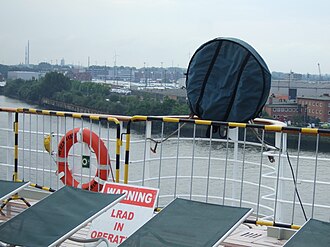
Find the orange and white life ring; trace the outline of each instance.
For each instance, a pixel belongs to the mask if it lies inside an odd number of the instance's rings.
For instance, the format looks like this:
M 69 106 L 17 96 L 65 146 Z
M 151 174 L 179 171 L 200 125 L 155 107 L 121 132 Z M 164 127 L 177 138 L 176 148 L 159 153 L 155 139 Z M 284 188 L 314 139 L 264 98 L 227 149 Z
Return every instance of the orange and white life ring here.
M 68 131 L 64 137 L 61 140 L 58 146 L 57 162 L 58 168 L 58 175 L 63 183 L 70 186 L 77 187 L 81 187 L 82 189 L 94 191 L 99 191 L 102 189 L 104 182 L 108 180 L 109 173 L 111 170 L 110 158 L 106 147 L 103 141 L 93 132 L 88 129 L 75 128 L 75 129 Z M 90 147 L 91 147 L 95 154 L 98 162 L 98 166 L 95 177 L 89 182 L 81 184 L 75 179 L 69 168 L 68 162 L 68 158 L 69 152 L 72 146 L 79 141 L 84 142 Z

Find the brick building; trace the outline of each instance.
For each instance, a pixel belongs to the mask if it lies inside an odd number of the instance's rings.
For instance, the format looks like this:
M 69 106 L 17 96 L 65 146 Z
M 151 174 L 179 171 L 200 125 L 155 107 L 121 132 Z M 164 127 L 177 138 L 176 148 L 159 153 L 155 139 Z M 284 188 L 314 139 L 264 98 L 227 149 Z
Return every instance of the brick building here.
M 293 100 L 289 100 L 288 95 L 276 95 L 272 94 L 269 98 L 268 103 L 265 105 L 264 110 L 270 116 L 274 119 L 281 121 L 293 121 L 295 116 L 299 116 L 304 113 L 304 109 L 297 102 Z
M 292 121 L 294 117 L 303 114 L 304 110 L 300 105 L 294 102 L 278 102 L 274 103 L 265 105 L 264 109 L 267 113 L 270 116 L 274 119 L 281 121 Z
M 330 98 L 329 94 L 324 94 L 324 95 L 317 97 L 308 97 L 300 96 L 302 97 L 297 97 L 297 103 L 303 107 L 306 108 L 306 113 L 307 115 L 312 117 L 319 118 L 321 122 L 330 122 Z
M 264 108 L 268 115 L 277 120 L 284 121 L 293 120 L 294 116 L 303 116 L 306 121 L 308 117 L 313 117 L 320 120 L 322 122 L 330 122 L 330 98 L 329 94 L 325 94 L 318 97 L 311 97 L 299 96 L 294 100 L 289 100 L 284 96 L 280 96 L 271 95 L 268 102 Z

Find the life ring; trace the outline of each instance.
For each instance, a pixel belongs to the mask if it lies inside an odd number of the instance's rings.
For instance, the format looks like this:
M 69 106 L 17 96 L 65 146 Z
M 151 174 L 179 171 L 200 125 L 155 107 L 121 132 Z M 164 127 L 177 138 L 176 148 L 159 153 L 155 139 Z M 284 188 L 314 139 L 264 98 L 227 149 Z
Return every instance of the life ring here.
M 94 191 L 100 191 L 102 188 L 105 181 L 107 181 L 111 168 L 110 159 L 107 148 L 101 138 L 100 138 L 93 132 L 88 129 L 75 128 L 67 132 L 63 137 L 58 145 L 57 163 L 58 169 L 58 175 L 63 183 L 70 186 L 77 187 L 81 187 L 82 189 Z M 83 142 L 91 147 L 95 154 L 98 162 L 98 166 L 95 177 L 89 182 L 81 184 L 75 179 L 69 168 L 68 162 L 68 158 L 69 152 L 72 146 L 79 141 Z

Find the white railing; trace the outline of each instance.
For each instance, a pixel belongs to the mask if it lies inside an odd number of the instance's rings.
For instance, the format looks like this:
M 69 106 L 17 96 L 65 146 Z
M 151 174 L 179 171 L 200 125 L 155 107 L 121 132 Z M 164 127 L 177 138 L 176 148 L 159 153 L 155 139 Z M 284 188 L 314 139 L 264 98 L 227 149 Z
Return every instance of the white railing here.
M 128 183 L 160 188 L 158 206 L 162 207 L 176 197 L 181 197 L 213 203 L 244 207 L 253 207 L 256 221 L 268 220 L 290 224 L 302 224 L 305 220 L 305 216 L 329 221 L 330 199 L 327 195 L 330 185 L 328 177 L 330 170 L 329 153 L 320 151 L 329 139 L 330 131 L 314 129 L 287 127 L 279 122 L 257 119 L 254 124 L 229 123 L 173 117 L 147 117 L 143 116 L 125 117 L 87 114 L 29 109 L 18 109 L 2 108 L 0 114 L 0 179 L 11 180 L 14 174 L 16 179 L 30 181 L 39 188 L 55 190 L 63 186 L 61 175 L 58 171 L 59 160 L 58 153 L 58 145 L 65 134 L 74 128 L 89 129 L 98 135 L 104 143 L 109 153 L 113 176 L 108 177 L 109 181 L 115 180 Z M 72 148 L 65 159 L 75 180 L 80 184 L 88 184 L 99 172 L 98 160 L 90 143 L 78 141 Z M 51 152 L 46 151 L 44 145 L 44 137 L 51 136 Z M 90 168 L 82 168 L 82 160 L 85 155 L 90 156 Z M 221 137 L 212 131 L 217 128 L 228 132 Z M 305 142 L 312 143 L 307 151 L 302 148 Z M 16 121 L 19 126 L 16 134 L 13 125 Z M 206 137 L 207 128 L 210 128 L 210 136 Z M 15 171 L 15 162 L 18 166 L 17 175 Z

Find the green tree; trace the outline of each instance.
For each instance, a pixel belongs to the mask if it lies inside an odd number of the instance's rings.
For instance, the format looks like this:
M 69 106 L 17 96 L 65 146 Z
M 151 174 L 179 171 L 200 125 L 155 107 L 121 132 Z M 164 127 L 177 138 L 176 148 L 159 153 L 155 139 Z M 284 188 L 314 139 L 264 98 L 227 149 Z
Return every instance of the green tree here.
M 46 74 L 44 78 L 42 79 L 40 87 L 41 91 L 41 94 L 45 97 L 50 97 L 57 92 L 70 90 L 71 86 L 71 82 L 69 78 L 65 76 L 61 73 L 55 72 L 51 72 Z
M 137 92 L 137 95 L 123 95 L 112 93 L 111 94 L 109 85 L 90 82 L 86 82 L 72 81 L 61 73 L 53 72 L 45 74 L 45 77 L 38 81 L 32 81 L 16 80 L 8 82 L 5 88 L 5 93 L 7 96 L 14 97 L 37 103 L 44 97 L 63 102 L 91 108 L 106 113 L 111 114 L 126 115 L 130 116 L 135 115 L 181 115 L 189 113 L 189 109 L 187 104 L 166 97 L 163 99 L 158 99 L 154 96 L 145 92 Z
M 16 79 L 18 80 L 7 81 L 7 82 L 4 88 L 4 94 L 7 96 L 9 96 L 17 98 L 19 97 L 19 89 L 24 85 L 25 81 L 21 79 Z
M 18 90 L 18 96 L 20 99 L 24 99 L 30 102 L 39 102 L 40 98 L 40 84 L 34 81 L 26 81 Z

